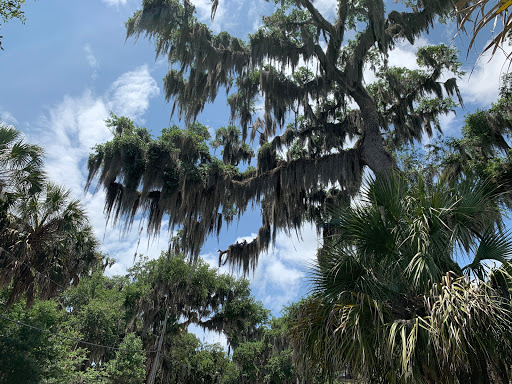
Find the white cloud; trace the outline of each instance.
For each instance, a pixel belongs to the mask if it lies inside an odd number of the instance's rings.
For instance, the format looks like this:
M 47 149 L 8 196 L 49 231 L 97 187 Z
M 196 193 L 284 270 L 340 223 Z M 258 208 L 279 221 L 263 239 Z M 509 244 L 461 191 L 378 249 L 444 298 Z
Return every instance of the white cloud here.
M 317 249 L 321 246 L 317 234 L 316 228 L 312 225 L 305 224 L 303 227 L 299 238 L 293 235 L 289 236 L 282 232 L 278 234 L 276 242 L 280 250 L 281 258 L 287 261 L 295 263 L 303 267 L 308 266 L 315 258 Z
M 99 68 L 99 63 L 93 52 L 91 47 L 89 43 L 84 46 L 84 50 L 86 55 L 86 60 L 89 66 L 92 70 L 92 77 L 94 80 L 97 76 L 97 72 Z
M 417 38 L 414 45 L 412 45 L 406 40 L 400 42 L 396 45 L 394 49 L 389 52 L 388 65 L 390 66 L 405 67 L 411 69 L 418 69 L 419 66 L 416 60 L 416 53 L 419 48 L 429 45 L 429 41 L 424 38 Z
M 338 4 L 338 0 L 316 0 L 313 4 L 324 17 L 329 20 L 333 20 L 335 18 Z
M 215 34 L 227 29 L 238 24 L 239 20 L 238 14 L 239 14 L 242 3 L 241 1 L 237 1 L 221 2 L 217 8 L 214 19 L 211 21 L 211 16 L 212 2 L 209 0 L 190 0 L 196 9 L 196 17 L 201 21 L 207 24 Z M 230 15 L 228 20 L 225 15 Z
M 192 324 L 188 327 L 188 331 L 195 334 L 199 338 L 202 343 L 215 344 L 219 344 L 226 352 L 228 348 L 228 344 L 226 336 L 222 333 L 214 332 L 215 331 L 204 330 L 200 327 L 194 324 Z
M 283 306 L 295 301 L 307 293 L 307 280 L 308 268 L 316 258 L 317 249 L 320 245 L 314 225 L 305 224 L 301 229 L 299 239 L 294 233 L 289 235 L 283 232 L 278 233 L 276 240 L 276 247 L 265 254 L 260 255 L 256 270 L 247 276 L 251 282 L 252 295 L 263 301 L 264 306 L 273 311 L 276 316 Z M 200 256 L 213 267 L 218 267 L 218 253 L 210 252 Z M 230 273 L 231 269 L 227 264 L 219 268 L 219 273 Z M 254 239 L 255 233 L 248 236 L 239 237 L 237 241 Z M 235 271 L 235 276 L 242 277 L 241 273 Z
M 300 284 L 300 280 L 304 277 L 304 273 L 297 269 L 290 267 L 286 266 L 282 261 L 274 259 L 266 268 L 266 276 L 271 282 L 275 282 L 283 291 L 287 290 L 291 287 L 295 287 Z
M 251 2 L 251 5 L 247 14 L 247 25 L 251 25 L 252 29 L 252 32 L 256 31 L 258 28 L 262 26 L 262 17 L 261 10 L 265 7 L 266 3 L 264 0 L 257 0 Z
M 257 237 L 257 234 L 255 233 L 251 233 L 251 235 L 238 237 L 235 241 L 235 243 L 240 242 L 240 243 L 245 241 L 249 242 L 253 240 Z
M 125 5 L 127 4 L 127 0 L 102 0 L 102 2 L 110 6 L 118 7 L 121 5 Z
M 444 135 L 447 136 L 453 136 L 460 127 L 459 122 L 460 124 L 460 120 L 456 114 L 451 112 L 452 113 L 450 113 L 446 115 L 442 115 L 439 117 L 440 125 Z
M 276 247 L 267 254 L 261 256 L 258 266 L 251 281 L 252 293 L 263 299 L 263 305 L 277 313 L 282 307 L 295 301 L 307 293 L 307 277 L 309 268 L 316 258 L 317 249 L 320 245 L 314 225 L 304 224 L 300 232 L 300 239 L 293 233 L 287 234 L 283 232 L 278 233 L 276 240 Z
M 505 46 L 503 51 L 499 49 L 491 59 L 490 53 L 483 54 L 473 67 L 466 68 L 467 72 L 463 79 L 459 81 L 462 96 L 465 103 L 474 103 L 481 107 L 487 107 L 497 100 L 499 93 L 499 89 L 502 75 L 508 72 L 510 63 L 506 60 L 506 56 L 512 52 L 511 46 Z M 483 45 L 488 46 L 490 41 Z
M 95 212 L 99 212 L 92 217 L 99 226 L 93 224 L 96 235 L 101 243 L 100 247 L 101 251 L 116 259 L 116 263 L 107 271 L 112 275 L 121 275 L 125 274 L 128 268 L 132 266 L 135 260 L 138 260 L 140 255 L 146 256 L 150 259 L 154 259 L 160 256 L 161 252 L 168 249 L 168 244 L 167 240 L 170 236 L 164 236 L 156 238 L 149 238 L 145 231 L 140 232 L 140 221 L 136 219 L 133 225 L 132 230 L 126 233 L 123 231 L 122 224 L 114 227 L 110 226 L 105 226 L 105 219 L 103 215 L 103 205 L 105 201 L 105 196 L 103 191 L 92 196 L 88 194 L 88 199 L 84 202 L 91 218 L 92 208 L 100 208 Z M 166 233 L 164 227 L 162 234 Z
M 45 150 L 46 156 L 45 164 L 49 175 L 52 180 L 71 189 L 76 197 L 81 197 L 85 182 L 81 169 L 82 164 L 88 156 L 90 149 L 94 144 L 102 142 L 109 138 L 110 134 L 103 122 L 108 115 L 108 110 L 104 101 L 95 97 L 91 91 L 86 91 L 81 97 L 74 97 L 66 96 L 61 103 L 50 109 L 47 116 L 43 116 L 36 125 L 35 129 L 30 131 L 28 136 L 35 136 L 31 141 L 40 143 Z
M 149 106 L 149 99 L 159 94 L 159 89 L 155 80 L 150 74 L 147 66 L 141 66 L 135 70 L 121 75 L 112 85 L 107 95 L 110 107 L 116 114 L 129 117 L 133 119 L 139 119 Z
M 422 38 L 416 39 L 415 45 L 411 45 L 406 39 L 397 43 L 394 49 L 389 52 L 388 61 L 388 66 L 403 67 L 413 70 L 420 68 L 416 60 L 416 53 L 419 48 L 430 44 L 427 39 Z M 365 83 L 370 84 L 376 81 L 375 73 L 368 68 L 365 68 L 364 73 Z
M 93 195 L 88 192 L 84 195 L 84 188 L 87 175 L 86 162 L 93 146 L 111 139 L 111 134 L 104 121 L 109 115 L 109 110 L 136 119 L 140 119 L 149 106 L 149 100 L 160 92 L 156 83 L 145 66 L 120 76 L 112 85 L 109 90 L 103 97 L 95 95 L 90 89 L 79 96 L 65 96 L 61 102 L 50 109 L 45 116 L 41 117 L 28 133 L 28 141 L 42 145 L 45 150 L 46 156 L 45 165 L 51 180 L 72 190 L 74 198 L 81 198 L 96 234 L 101 243 L 101 250 L 120 261 L 108 272 L 112 274 L 123 274 L 132 263 L 135 253 L 142 253 L 153 258 L 159 255 L 161 250 L 167 248 L 167 243 L 161 244 L 156 240 L 151 243 L 145 233 L 141 234 L 136 230 L 139 226 L 139 221 L 134 222 L 132 231 L 123 236 L 122 228 L 106 227 L 103 211 L 105 196 L 103 190 Z
M 3 111 L 0 107 L 0 123 L 8 125 L 16 126 L 18 123 L 17 119 L 9 112 L 4 110 Z
M 196 10 L 197 14 L 196 15 L 199 20 L 209 20 L 211 17 L 212 2 L 208 0 L 191 0 L 191 2 L 194 6 Z M 225 4 L 221 4 L 217 9 L 215 17 L 222 19 L 224 15 L 226 6 Z

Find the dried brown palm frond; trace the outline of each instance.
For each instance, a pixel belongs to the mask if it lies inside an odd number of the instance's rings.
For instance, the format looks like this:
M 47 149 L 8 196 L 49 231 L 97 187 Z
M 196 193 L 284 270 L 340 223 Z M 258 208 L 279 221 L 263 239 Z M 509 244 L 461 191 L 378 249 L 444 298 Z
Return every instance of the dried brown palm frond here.
M 489 27 L 491 30 L 492 37 L 491 41 L 483 50 L 480 54 L 480 56 L 491 50 L 491 59 L 498 50 L 504 51 L 503 46 L 507 43 L 512 25 L 512 12 L 509 11 L 512 4 L 511 0 L 479 0 L 465 7 L 467 1 L 460 1 L 458 6 L 457 17 L 459 26 L 458 35 L 461 31 L 465 31 L 468 23 L 472 23 L 471 38 L 468 49 L 468 53 L 474 46 L 477 38 L 484 28 Z M 507 60 L 511 59 L 512 53 L 507 53 Z

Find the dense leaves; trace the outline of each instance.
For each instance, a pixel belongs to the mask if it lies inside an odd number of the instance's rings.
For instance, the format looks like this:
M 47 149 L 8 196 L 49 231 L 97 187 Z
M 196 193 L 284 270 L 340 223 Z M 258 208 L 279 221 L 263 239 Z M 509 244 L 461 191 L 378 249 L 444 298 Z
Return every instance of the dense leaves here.
M 193 323 L 201 327 L 225 334 L 231 349 L 235 350 L 241 345 L 261 338 L 269 313 L 249 295 L 248 282 L 219 274 L 199 259 L 196 265 L 188 264 L 182 256 L 170 256 L 164 253 L 158 260 L 138 262 L 126 276 L 110 278 L 103 275 L 102 269 L 97 269 L 91 276 L 83 278 L 75 287 L 69 287 L 60 298 L 59 303 L 55 300 L 42 301 L 36 297 L 31 309 L 23 309 L 24 302 L 18 302 L 6 310 L 9 289 L 1 291 L 0 303 L 4 317 L 0 317 L 0 338 L 2 345 L 0 356 L 0 377 L 8 383 L 19 382 L 21 376 L 31 383 L 101 383 L 105 384 L 126 383 L 144 383 L 153 367 L 159 338 L 164 337 L 157 369 L 156 383 L 196 382 L 213 383 L 238 383 L 242 367 L 231 360 L 221 346 L 201 343 L 195 335 L 187 332 L 188 326 Z M 168 321 L 165 335 L 162 334 L 164 320 Z M 80 344 L 77 340 L 85 340 L 88 344 Z M 72 339 L 63 339 L 59 336 L 66 336 Z
M 85 359 L 85 349 L 76 346 L 73 341 L 59 338 L 32 328 L 21 326 L 2 317 L 0 321 L 0 381 L 7 384 L 24 383 L 48 383 L 57 384 L 74 383 L 79 374 L 76 369 Z M 69 337 L 79 337 L 77 332 L 62 325 L 65 314 L 55 301 L 36 301 L 30 309 L 24 309 L 23 303 L 17 303 L 7 310 L 5 304 L 7 297 L 4 289 L 0 293 L 0 306 L 2 314 L 12 320 L 23 322 L 32 326 L 51 331 L 58 331 Z

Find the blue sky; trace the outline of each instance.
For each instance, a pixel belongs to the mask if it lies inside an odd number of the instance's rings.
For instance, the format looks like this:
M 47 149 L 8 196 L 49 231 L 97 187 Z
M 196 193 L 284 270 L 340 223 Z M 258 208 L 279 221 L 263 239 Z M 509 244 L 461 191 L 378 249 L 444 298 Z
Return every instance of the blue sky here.
M 42 145 L 47 153 L 46 166 L 51 178 L 71 189 L 76 197 L 82 198 L 97 234 L 102 243 L 102 251 L 116 258 L 118 262 L 108 273 L 122 273 L 132 264 L 138 241 L 138 231 L 134 230 L 124 236 L 119 228 L 106 227 L 103 212 L 103 192 L 83 194 L 86 172 L 85 162 L 92 146 L 110 139 L 111 135 L 103 123 L 110 111 L 130 117 L 156 134 L 170 123 L 171 105 L 165 102 L 161 82 L 168 68 L 167 61 L 155 58 L 153 46 L 145 39 L 125 41 L 124 23 L 140 5 L 140 0 L 28 0 L 25 8 L 27 20 L 25 24 L 14 21 L 2 26 L 4 52 L 0 52 L 0 121 L 14 125 L 25 134 L 30 142 Z M 277 315 L 282 306 L 307 293 L 306 266 L 313 260 L 318 244 L 315 228 L 305 225 L 302 240 L 279 234 L 275 249 L 260 257 L 260 264 L 251 278 L 254 295 Z M 445 133 L 455 135 L 459 132 L 464 114 L 477 108 L 487 108 L 497 97 L 501 72 L 506 70 L 501 52 L 490 63 L 486 57 L 475 64 L 476 56 L 473 52 L 464 67 L 469 73 L 459 82 L 467 109 L 441 119 Z M 255 31 L 261 20 L 261 15 L 271 13 L 272 5 L 264 1 L 225 0 L 221 2 L 214 22 L 210 23 L 210 1 L 194 0 L 199 18 L 217 32 L 224 30 L 241 37 Z M 205 259 L 215 265 L 217 260 L 217 252 L 242 237 L 250 237 L 258 230 L 259 218 L 256 212 L 246 214 L 241 221 L 223 232 L 220 239 L 208 239 L 202 252 Z M 449 44 L 456 31 L 454 25 L 435 26 L 433 33 L 417 40 L 415 48 L 403 42 L 390 55 L 390 64 L 416 68 L 414 53 L 418 46 L 442 42 Z M 198 120 L 213 129 L 228 124 L 229 113 L 223 96 L 216 103 L 207 107 Z M 167 246 L 169 234 L 165 231 L 159 238 L 149 242 L 143 234 L 138 251 L 155 258 Z M 316 7 L 328 18 L 333 16 L 336 0 L 315 0 Z M 465 60 L 467 38 L 458 39 L 454 42 L 461 52 L 461 61 Z M 483 31 L 482 43 L 491 36 L 489 31 Z M 371 81 L 372 75 L 367 71 L 367 80 Z

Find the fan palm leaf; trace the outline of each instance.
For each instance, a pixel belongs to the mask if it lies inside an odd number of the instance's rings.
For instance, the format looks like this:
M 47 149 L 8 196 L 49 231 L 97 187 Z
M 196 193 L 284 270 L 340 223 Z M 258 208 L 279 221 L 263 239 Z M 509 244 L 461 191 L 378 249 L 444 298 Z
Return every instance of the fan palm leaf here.
M 411 183 L 401 176 L 369 181 L 360 202 L 335 212 L 331 226 L 336 229 L 333 237 L 327 241 L 311 274 L 312 295 L 295 313 L 292 335 L 297 354 L 305 366 L 312 363 L 323 365 L 332 375 L 336 370 L 347 369 L 369 383 L 453 383 L 501 381 L 508 382 L 512 346 L 508 341 L 512 335 L 510 301 L 497 286 L 486 282 L 491 272 L 486 265 L 495 261 L 508 265 L 512 244 L 509 234 L 497 230 L 498 212 L 496 204 L 496 192 L 487 182 L 466 180 L 459 184 L 440 182 L 427 185 L 420 176 L 417 182 Z M 510 280 L 502 271 L 495 277 L 508 289 Z M 472 260 L 463 269 L 457 264 L 464 259 Z

